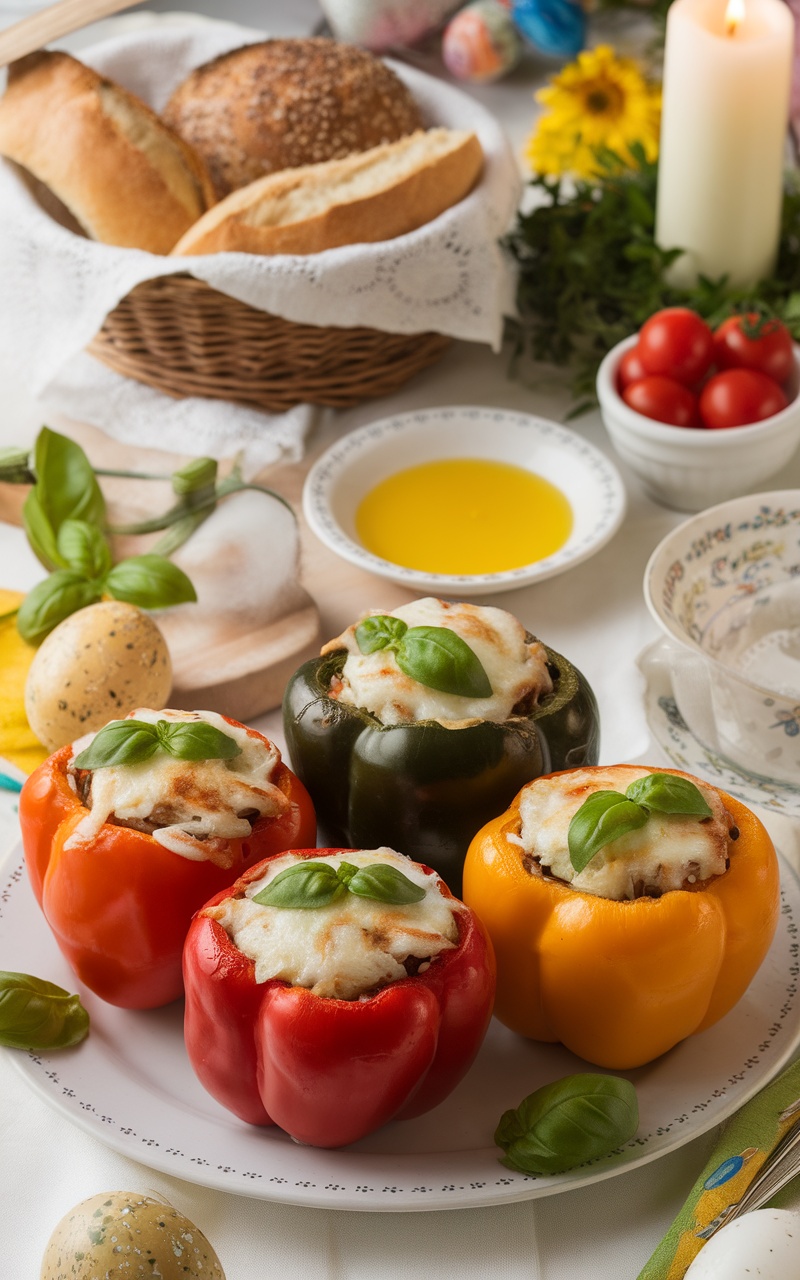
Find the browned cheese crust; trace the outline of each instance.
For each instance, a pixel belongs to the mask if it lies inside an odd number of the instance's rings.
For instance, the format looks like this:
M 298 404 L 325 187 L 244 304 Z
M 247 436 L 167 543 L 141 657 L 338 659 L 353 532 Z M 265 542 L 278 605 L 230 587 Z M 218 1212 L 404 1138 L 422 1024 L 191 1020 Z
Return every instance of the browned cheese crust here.
M 65 53 L 42 51 L 15 62 L 9 69 L 8 86 L 0 102 L 0 153 L 23 166 L 56 195 L 92 239 L 115 245 L 165 254 L 214 201 L 214 192 L 203 164 L 188 145 L 174 134 L 144 102 Z
M 379 59 L 365 50 L 325 38 L 271 39 L 232 51 L 194 70 L 174 92 L 163 113 L 164 120 L 203 156 L 219 198 L 271 172 L 336 159 L 397 139 L 424 126 L 420 111 L 403 82 Z

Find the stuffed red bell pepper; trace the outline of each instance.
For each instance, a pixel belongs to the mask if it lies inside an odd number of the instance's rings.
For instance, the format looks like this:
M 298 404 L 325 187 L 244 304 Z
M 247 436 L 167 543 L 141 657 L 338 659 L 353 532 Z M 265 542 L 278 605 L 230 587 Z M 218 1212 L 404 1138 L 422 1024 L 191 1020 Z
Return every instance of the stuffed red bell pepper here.
M 212 894 L 231 884 L 244 869 L 270 854 L 315 840 L 315 815 L 305 787 L 281 761 L 279 750 L 263 735 L 216 713 L 140 710 L 53 754 L 28 778 L 21 792 L 19 810 L 26 864 L 33 890 L 60 948 L 80 980 L 106 1001 L 128 1008 L 155 1008 L 182 996 L 181 950 L 192 915 Z
M 356 1141 L 391 1120 L 415 1117 L 438 1105 L 463 1077 L 480 1047 L 491 1016 L 495 985 L 494 953 L 482 924 L 450 891 L 435 872 L 383 847 L 376 850 L 308 849 L 268 859 L 244 874 L 230 890 L 219 893 L 193 918 L 184 948 L 185 1038 L 189 1058 L 203 1086 L 223 1105 L 250 1124 L 279 1126 L 299 1142 L 321 1147 L 337 1147 Z

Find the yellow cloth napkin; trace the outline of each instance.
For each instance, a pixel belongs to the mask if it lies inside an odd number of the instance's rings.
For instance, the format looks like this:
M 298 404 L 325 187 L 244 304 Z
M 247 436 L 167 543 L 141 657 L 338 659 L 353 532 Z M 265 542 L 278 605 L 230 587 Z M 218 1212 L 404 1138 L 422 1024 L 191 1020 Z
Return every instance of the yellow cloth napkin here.
M 32 732 L 27 720 L 24 705 L 24 690 L 27 674 L 36 650 L 21 639 L 16 627 L 15 612 L 24 597 L 21 593 L 0 588 L 0 716 L 0 756 L 13 764 L 27 775 L 49 754 Z

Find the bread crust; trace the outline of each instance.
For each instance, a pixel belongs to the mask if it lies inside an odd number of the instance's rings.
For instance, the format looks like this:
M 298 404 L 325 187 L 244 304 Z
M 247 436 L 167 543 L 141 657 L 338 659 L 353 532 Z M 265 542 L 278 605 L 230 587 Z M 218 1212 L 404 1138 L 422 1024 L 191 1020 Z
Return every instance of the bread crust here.
M 436 128 L 347 158 L 267 176 L 222 200 L 183 236 L 172 252 L 182 255 L 235 251 L 263 254 L 309 254 L 348 244 L 389 240 L 426 224 L 470 192 L 483 166 L 483 152 L 475 134 Z
M 396 140 L 423 127 L 422 114 L 406 86 L 386 64 L 366 50 L 322 37 L 270 39 L 235 49 L 192 71 L 170 98 L 162 118 L 204 158 L 219 198 L 269 173 L 339 158 Z
M 65 53 L 41 51 L 18 61 L 9 68 L 8 86 L 0 102 L 0 153 L 27 169 L 57 196 L 91 238 L 110 244 L 166 254 L 187 229 L 215 202 L 213 187 L 202 160 L 140 99 Z

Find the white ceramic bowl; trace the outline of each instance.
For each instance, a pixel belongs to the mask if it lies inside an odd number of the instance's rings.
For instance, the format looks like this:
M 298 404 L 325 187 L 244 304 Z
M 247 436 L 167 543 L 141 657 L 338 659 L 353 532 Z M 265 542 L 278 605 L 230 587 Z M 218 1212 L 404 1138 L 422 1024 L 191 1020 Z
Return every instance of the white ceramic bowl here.
M 750 495 L 720 504 L 678 525 L 654 550 L 644 575 L 645 602 L 666 638 L 639 659 L 646 676 L 652 663 L 668 666 L 678 711 L 698 741 L 749 776 L 800 788 L 800 489 Z
M 625 514 L 625 491 L 620 475 L 609 459 L 574 432 L 546 419 L 486 407 L 454 406 L 411 412 L 378 421 L 345 436 L 320 457 L 308 473 L 303 492 L 303 510 L 309 526 L 324 543 L 346 560 L 419 593 L 455 598 L 507 591 L 558 574 L 594 554 L 615 534 Z M 477 458 L 510 463 L 524 467 L 555 484 L 570 502 L 574 524 L 567 542 L 552 555 L 527 565 L 500 573 L 448 575 L 412 570 L 374 555 L 360 543 L 355 526 L 356 511 L 363 497 L 379 482 L 398 471 L 421 463 L 448 458 Z
M 795 397 L 783 411 L 754 425 L 723 429 L 683 428 L 660 423 L 636 412 L 623 401 L 617 390 L 617 372 L 622 355 L 638 341 L 636 334 L 613 347 L 601 362 L 596 384 L 602 419 L 616 451 L 638 477 L 649 497 L 675 510 L 694 512 L 757 489 L 787 463 L 800 443 L 800 347 L 795 346 L 795 368 L 789 391 Z

